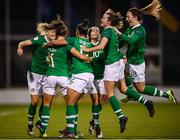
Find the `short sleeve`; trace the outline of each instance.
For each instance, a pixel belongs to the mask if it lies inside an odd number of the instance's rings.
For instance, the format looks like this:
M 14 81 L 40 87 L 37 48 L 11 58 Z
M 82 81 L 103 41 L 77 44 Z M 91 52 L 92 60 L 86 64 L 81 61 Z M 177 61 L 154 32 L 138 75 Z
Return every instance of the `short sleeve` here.
M 32 43 L 32 45 L 39 44 L 39 43 L 41 40 L 42 36 L 40 35 L 39 35 L 35 37 L 30 39 Z
M 67 41 L 69 45 L 74 45 L 75 39 L 75 37 L 67 37 L 66 40 Z
M 110 28 L 106 28 L 108 29 L 104 29 L 102 33 L 102 37 L 106 37 L 106 38 L 110 39 L 111 35 L 111 31 Z

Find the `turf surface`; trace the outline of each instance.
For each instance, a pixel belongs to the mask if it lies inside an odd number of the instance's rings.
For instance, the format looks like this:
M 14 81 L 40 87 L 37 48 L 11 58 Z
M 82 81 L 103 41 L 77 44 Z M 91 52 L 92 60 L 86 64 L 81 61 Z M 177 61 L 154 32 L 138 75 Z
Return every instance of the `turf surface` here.
M 156 117 L 150 118 L 148 113 L 143 105 L 136 103 L 121 104 L 123 111 L 127 115 L 129 119 L 127 125 L 126 130 L 123 134 L 119 133 L 119 126 L 118 121 L 111 108 L 108 102 L 103 106 L 100 118 L 101 126 L 103 132 L 104 138 L 111 139 L 126 139 L 130 138 L 137 139 L 149 139 L 153 138 L 158 139 L 170 139 L 175 138 L 180 139 L 180 104 L 175 105 L 171 104 L 155 103 L 154 106 L 156 111 L 154 116 Z M 28 136 L 26 132 L 27 126 L 27 111 L 28 105 L 0 105 L 0 139 L 4 138 L 17 139 L 34 139 L 39 138 L 39 133 L 37 129 L 35 129 L 35 135 L 32 137 Z M 65 107 L 64 103 L 53 103 L 51 110 L 51 117 L 49 122 L 48 131 L 48 138 L 52 139 L 57 137 L 59 135 L 58 130 L 64 128 L 65 124 Z M 91 103 L 79 102 L 79 109 L 78 128 L 84 135 L 84 139 L 94 139 L 96 136 L 90 136 L 87 130 L 89 125 L 89 121 L 91 118 Z

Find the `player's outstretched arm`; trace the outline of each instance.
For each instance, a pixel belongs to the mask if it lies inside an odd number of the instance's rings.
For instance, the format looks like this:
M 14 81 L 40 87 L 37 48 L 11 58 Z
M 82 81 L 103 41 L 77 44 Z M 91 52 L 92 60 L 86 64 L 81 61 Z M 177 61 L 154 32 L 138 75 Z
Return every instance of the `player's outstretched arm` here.
M 43 47 L 47 47 L 58 46 L 67 45 L 68 44 L 66 40 L 64 39 L 60 40 L 54 40 L 44 44 Z
M 32 45 L 32 44 L 31 40 L 27 40 L 20 42 L 18 45 L 17 51 L 17 55 L 22 56 L 23 55 L 23 51 L 24 47 Z
M 82 49 L 84 52 L 91 52 L 104 49 L 106 45 L 108 42 L 108 38 L 104 37 L 103 37 L 100 42 L 99 45 L 95 46 L 91 48 L 87 48 L 83 46 Z
M 73 47 L 70 51 L 73 55 L 82 60 L 88 63 L 92 61 L 92 58 L 84 55 L 82 54 Z

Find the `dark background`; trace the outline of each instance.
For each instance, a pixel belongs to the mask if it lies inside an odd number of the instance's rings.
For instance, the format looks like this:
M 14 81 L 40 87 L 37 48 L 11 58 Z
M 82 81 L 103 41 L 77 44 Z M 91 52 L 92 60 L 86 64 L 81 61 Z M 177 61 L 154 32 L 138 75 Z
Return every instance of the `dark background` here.
M 18 87 L 22 87 L 26 86 L 26 72 L 28 63 L 31 61 L 31 49 L 27 48 L 23 57 L 19 57 L 16 55 L 16 51 L 18 43 L 23 40 L 28 39 L 36 35 L 36 24 L 39 22 L 48 22 L 57 16 L 55 15 L 59 13 L 65 21 L 69 28 L 69 35 L 74 37 L 75 33 L 76 25 L 80 22 L 85 18 L 89 19 L 92 26 L 94 25 L 99 26 L 99 22 L 102 15 L 108 8 L 110 8 L 117 12 L 118 10 L 125 16 L 126 12 L 130 7 L 135 6 L 142 8 L 151 2 L 150 0 L 81 0 L 31 0 L 27 1 L 21 0 L 1 0 L 0 3 L 0 63 L 1 61 L 0 70 L 0 88 Z M 179 25 L 179 20 L 180 16 L 177 4 L 179 0 L 161 0 L 163 6 L 171 16 L 174 19 L 178 22 L 177 30 L 173 30 L 165 24 L 167 23 L 170 24 L 168 18 L 161 22 L 155 20 L 155 18 L 148 16 L 144 16 L 144 21 L 143 25 L 145 26 L 147 33 L 147 37 L 146 41 L 147 47 L 147 52 L 146 56 L 147 68 L 148 73 L 147 82 L 153 84 L 173 86 L 180 86 L 180 49 L 179 42 L 180 38 Z M 153 67 L 148 66 L 153 63 Z

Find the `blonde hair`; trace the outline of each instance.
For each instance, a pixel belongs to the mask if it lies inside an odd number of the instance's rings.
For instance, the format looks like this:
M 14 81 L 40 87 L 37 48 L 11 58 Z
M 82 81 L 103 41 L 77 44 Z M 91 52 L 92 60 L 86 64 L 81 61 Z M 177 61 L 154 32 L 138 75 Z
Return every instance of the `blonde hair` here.
M 143 18 L 143 14 L 148 15 L 154 16 L 158 21 L 160 17 L 161 5 L 161 4 L 159 0 L 153 0 L 150 4 L 143 8 L 139 10 L 138 8 L 132 8 L 128 10 L 128 11 L 132 13 L 132 15 L 136 16 L 138 21 L 142 22 Z
M 46 34 L 47 30 L 46 28 L 50 25 L 47 23 L 38 23 L 37 25 L 37 29 L 36 29 L 39 34 L 44 35 Z
M 153 0 L 149 5 L 139 10 L 142 12 L 143 12 L 143 14 L 154 16 L 157 20 L 160 19 L 160 11 L 162 10 L 160 1 L 158 0 Z

